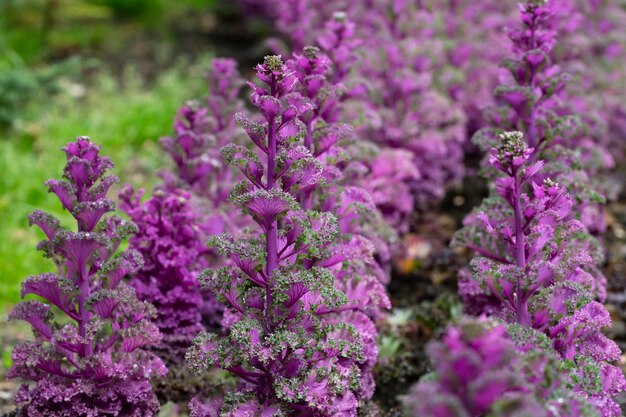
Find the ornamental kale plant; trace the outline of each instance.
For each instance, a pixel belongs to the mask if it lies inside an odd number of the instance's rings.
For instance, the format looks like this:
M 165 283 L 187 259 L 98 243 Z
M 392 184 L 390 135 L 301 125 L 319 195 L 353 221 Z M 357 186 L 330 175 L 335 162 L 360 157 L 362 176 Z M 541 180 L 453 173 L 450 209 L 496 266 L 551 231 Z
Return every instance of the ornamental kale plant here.
M 435 18 L 430 26 L 434 45 L 431 49 L 437 52 L 429 56 L 436 70 L 432 73 L 436 83 L 442 85 L 450 99 L 461 106 L 465 115 L 467 138 L 471 138 L 476 131 L 488 125 L 485 119 L 485 108 L 494 105 L 493 91 L 501 81 L 501 70 L 496 64 L 506 58 L 510 43 L 504 29 L 512 26 L 516 23 L 515 7 L 518 3 L 487 0 L 478 2 L 470 0 L 446 0 L 427 2 L 424 6 Z
M 145 264 L 131 279 L 130 284 L 135 288 L 139 299 L 152 302 L 156 309 L 155 323 L 164 337 L 160 344 L 151 348 L 167 364 L 169 371 L 167 377 L 158 380 L 155 389 L 162 403 L 172 401 L 176 403 L 188 401 L 198 390 L 201 381 L 188 374 L 184 361 L 185 354 L 194 339 L 202 330 L 219 327 L 221 316 L 221 306 L 212 294 L 202 289 L 197 279 L 200 272 L 208 266 L 211 257 L 205 243 L 208 234 L 199 227 L 203 220 L 190 202 L 190 194 L 181 190 L 166 192 L 158 189 L 151 198 L 142 204 L 140 200 L 142 193 L 134 194 L 131 187 L 126 187 L 121 194 L 122 208 L 138 226 L 138 231 L 130 240 L 130 245 L 143 257 Z
M 598 168 L 591 165 L 590 157 L 584 154 L 588 137 L 580 126 L 580 119 L 571 111 L 577 109 L 566 103 L 574 103 L 576 99 L 567 94 L 566 87 L 571 76 L 565 73 L 554 59 L 560 25 L 570 18 L 571 8 L 564 2 L 546 2 L 539 0 L 528 2 L 520 6 L 521 27 L 507 30 L 513 46 L 514 57 L 504 60 L 501 65 L 510 72 L 510 81 L 495 88 L 496 106 L 487 109 L 489 123 L 497 128 L 486 128 L 475 134 L 474 141 L 486 151 L 497 144 L 497 135 L 502 129 L 523 131 L 529 147 L 534 151 L 533 160 L 540 158 L 547 162 L 544 178 L 548 176 L 556 179 L 577 197 L 577 211 L 586 227 L 592 232 L 604 231 L 604 214 L 601 204 L 604 200 L 603 194 L 609 191 L 609 187 L 601 187 L 592 180 L 592 174 L 598 175 Z
M 432 207 L 443 198 L 446 186 L 455 182 L 463 176 L 463 153 L 462 146 L 465 140 L 465 118 L 460 108 L 446 97 L 434 84 L 432 74 L 436 71 L 429 55 L 432 48 L 429 25 L 433 16 L 406 2 L 397 2 L 391 6 L 383 3 L 374 4 L 373 9 L 363 4 L 355 7 L 355 2 L 346 2 L 346 16 L 356 23 L 355 36 L 361 44 L 357 51 L 357 60 L 353 66 L 358 71 L 345 81 L 351 84 L 352 100 L 355 104 L 347 109 L 351 114 L 349 120 L 357 125 L 357 133 L 385 149 L 403 150 L 411 154 L 415 168 L 419 171 L 419 176 L 411 178 L 407 184 L 410 188 L 413 203 L 416 209 L 423 211 Z M 405 223 L 400 222 L 394 225 L 404 232 Z M 383 178 L 384 169 L 371 176 Z M 378 36 L 369 36 L 373 31 Z M 332 7 L 340 7 L 335 2 Z
M 256 122 L 239 113 L 237 118 L 256 147 L 256 152 L 233 143 L 222 150 L 227 161 L 238 166 L 246 179 L 232 189 L 231 200 L 255 221 L 257 228 L 244 229 L 238 236 L 224 235 L 210 239 L 222 255 L 231 258 L 233 265 L 207 270 L 202 280 L 232 312 L 231 321 L 224 334 L 201 333 L 187 355 L 189 365 L 199 373 L 216 365 L 238 377 L 237 389 L 222 398 L 203 399 L 197 396 L 190 404 L 193 416 L 238 415 L 293 415 L 356 416 L 357 404 L 356 393 L 359 389 L 359 361 L 364 361 L 361 338 L 353 325 L 341 321 L 337 316 L 344 309 L 352 309 L 345 294 L 337 288 L 333 271 L 323 265 L 307 266 L 309 262 L 318 258 L 328 244 L 336 239 L 338 232 L 337 219 L 330 213 L 303 209 L 298 202 L 303 196 L 303 192 L 323 179 L 323 165 L 300 142 L 307 132 L 299 117 L 310 107 L 289 105 L 286 100 L 299 80 L 278 56 L 270 56 L 255 68 L 263 86 L 250 85 L 253 90 L 250 101 L 263 115 L 263 121 Z
M 243 102 L 237 97 L 244 83 L 238 71 L 235 60 L 225 58 L 217 58 L 212 60 L 207 76 L 209 94 L 206 99 L 206 106 L 196 102 L 191 102 L 181 108 L 174 126 L 175 133 L 174 137 L 163 137 L 160 142 L 175 164 L 175 170 L 161 172 L 164 182 L 163 190 L 176 192 L 180 189 L 192 192 L 191 204 L 201 213 L 202 221 L 201 228 L 211 235 L 235 231 L 246 224 L 244 216 L 234 213 L 228 199 L 231 187 L 240 179 L 239 173 L 223 161 L 220 152 L 222 147 L 233 142 L 239 143 L 243 141 L 243 131 L 237 127 L 234 121 L 234 115 L 243 110 Z
M 624 160 L 623 138 L 626 131 L 626 107 L 622 99 L 626 90 L 626 73 L 622 64 L 626 46 L 626 38 L 621 24 L 626 18 L 626 11 L 620 4 L 605 0 L 582 1 L 577 0 L 576 3 L 582 18 L 581 28 L 575 32 L 573 46 L 570 50 L 579 51 L 574 62 L 584 62 L 580 92 L 576 92 L 578 97 L 586 98 L 587 107 L 592 109 L 591 113 L 603 129 L 599 130 L 603 136 L 592 135 L 593 142 L 603 145 L 599 148 L 588 146 L 588 150 L 604 158 L 615 159 L 620 162 Z M 580 33 L 595 34 L 595 36 L 580 37 Z M 591 90 L 595 94 L 588 94 Z
M 435 371 L 413 387 L 404 398 L 407 414 L 415 417 L 504 416 L 587 417 L 598 416 L 594 408 L 582 398 L 566 388 L 567 375 L 563 375 L 557 356 L 539 348 L 523 352 L 518 349 L 516 342 L 509 335 L 504 325 L 486 320 L 464 319 L 461 323 L 448 329 L 441 342 L 431 342 L 427 349 Z
M 219 150 L 237 138 L 243 138 L 233 119 L 234 114 L 243 110 L 243 103 L 238 97 L 244 83 L 238 71 L 236 61 L 226 58 L 214 58 L 211 63 L 207 76 L 209 94 L 204 105 L 198 102 L 191 102 L 181 108 L 174 127 L 175 133 L 174 137 L 163 137 L 160 142 L 175 164 L 175 171 L 162 173 L 167 190 L 185 189 L 200 197 L 202 201 L 211 211 L 216 212 L 226 203 L 233 184 L 239 179 L 235 177 L 235 171 L 223 161 Z M 213 218 L 209 223 L 215 224 L 216 233 L 224 233 L 228 224 L 227 219 Z
M 548 178 L 538 183 L 534 179 L 544 165 L 544 161 L 532 161 L 534 152 L 528 147 L 520 131 L 501 134 L 502 144 L 490 151 L 489 164 L 504 175 L 496 180 L 494 195 L 486 200 L 475 211 L 470 222 L 455 238 L 457 244 L 464 244 L 480 255 L 472 261 L 473 272 L 460 283 L 460 294 L 468 305 L 468 311 L 476 313 L 486 312 L 511 323 L 541 331 L 549 337 L 553 348 L 572 369 L 574 390 L 590 400 L 604 417 L 621 415 L 619 407 L 611 397 L 626 389 L 626 381 L 619 367 L 615 365 L 621 354 L 617 345 L 602 334 L 601 328 L 610 325 L 610 316 L 605 307 L 594 299 L 598 293 L 597 282 L 588 271 L 594 260 L 587 250 L 589 238 L 582 223 L 574 218 L 573 199 L 563 187 Z
M 158 329 L 150 320 L 155 315 L 154 307 L 137 299 L 133 289 L 121 280 L 128 274 L 132 274 L 141 267 L 141 255 L 131 250 L 116 252 L 122 240 L 136 229 L 134 225 L 116 216 L 103 217 L 116 209 L 113 201 L 106 197 L 109 187 L 117 181 L 117 177 L 105 173 L 114 166 L 110 159 L 99 155 L 100 148 L 84 136 L 64 147 L 67 159 L 63 180 L 50 179 L 45 183 L 76 220 L 77 232 L 62 228 L 60 221 L 48 213 L 36 210 L 29 218 L 30 223 L 39 226 L 47 238 L 37 246 L 45 256 L 53 260 L 58 269 L 57 273 L 46 273 L 28 277 L 23 281 L 21 296 L 35 295 L 46 301 L 30 300 L 20 302 L 9 315 L 9 320 L 24 320 L 32 326 L 36 339 L 16 345 L 12 356 L 13 364 L 8 376 L 21 378 L 32 383 L 22 384 L 14 399 L 21 408 L 20 415 L 32 417 L 42 416 L 154 416 L 160 407 L 151 387 L 151 378 L 165 375 L 166 369 L 160 359 L 143 348 L 158 345 L 161 339 Z

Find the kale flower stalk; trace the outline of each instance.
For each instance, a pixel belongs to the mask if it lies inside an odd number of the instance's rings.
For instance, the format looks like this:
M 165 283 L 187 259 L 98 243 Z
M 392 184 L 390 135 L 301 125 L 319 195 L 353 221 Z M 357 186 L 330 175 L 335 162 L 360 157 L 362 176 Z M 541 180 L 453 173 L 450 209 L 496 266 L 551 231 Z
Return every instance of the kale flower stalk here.
M 224 58 L 214 58 L 206 75 L 209 93 L 204 104 L 198 101 L 191 101 L 179 110 L 174 127 L 174 136 L 161 138 L 160 142 L 175 164 L 175 171 L 162 173 L 167 190 L 183 189 L 191 191 L 202 199 L 213 211 L 218 210 L 226 203 L 230 189 L 235 179 L 233 169 L 222 161 L 220 148 L 233 141 L 233 137 L 238 136 L 238 130 L 233 120 L 233 115 L 243 109 L 243 103 L 238 97 L 244 83 L 238 71 L 235 60 Z
M 307 131 L 298 116 L 309 107 L 298 107 L 285 103 L 283 99 L 294 90 L 297 79 L 278 56 L 271 56 L 255 68 L 262 86 L 250 84 L 253 90 L 251 100 L 264 119 L 256 122 L 239 113 L 236 118 L 257 148 L 256 152 L 246 147 L 231 144 L 222 149 L 225 159 L 240 169 L 246 179 L 232 189 L 231 200 L 255 221 L 259 229 L 245 228 L 238 236 L 220 235 L 210 241 L 230 262 L 225 266 L 205 271 L 200 281 L 213 290 L 229 311 L 229 324 L 224 334 L 200 333 L 186 356 L 190 367 L 198 373 L 217 365 L 238 377 L 237 387 L 222 398 L 195 398 L 190 404 L 192 415 L 198 417 L 222 415 L 242 416 L 257 413 L 266 415 L 327 416 L 356 416 L 357 402 L 355 394 L 359 387 L 359 370 L 357 363 L 364 356 L 360 338 L 353 325 L 332 319 L 348 301 L 346 295 L 336 287 L 335 276 L 323 265 L 311 267 L 309 261 L 319 257 L 324 248 L 337 237 L 337 221 L 331 214 L 302 209 L 297 202 L 304 188 L 311 187 L 322 178 L 322 166 L 300 142 Z
M 408 233 L 414 212 L 425 211 L 438 203 L 444 197 L 446 186 L 461 179 L 465 118 L 458 108 L 439 92 L 430 73 L 436 71 L 432 66 L 432 51 L 422 46 L 436 43 L 431 39 L 433 17 L 423 5 L 412 2 L 360 2 L 341 0 L 326 2 L 315 0 L 267 1 L 268 16 L 276 22 L 277 29 L 298 47 L 315 43 L 336 63 L 333 81 L 345 83 L 347 92 L 343 98 L 342 121 L 354 125 L 361 140 L 349 150 L 356 155 L 355 174 L 359 179 L 354 181 L 369 192 L 388 224 L 402 234 Z
M 503 142 L 498 148 L 494 148 L 490 156 L 490 164 L 508 176 L 505 181 L 499 181 L 498 186 L 506 189 L 505 197 L 513 209 L 514 221 L 514 241 L 515 263 L 521 271 L 526 270 L 527 264 L 525 238 L 526 228 L 529 224 L 522 214 L 522 190 L 533 174 L 540 170 L 543 164 L 542 162 L 536 163 L 529 167 L 525 166 L 533 153 L 533 149 L 527 147 L 522 134 L 518 132 L 503 133 Z M 522 289 L 522 279 L 519 273 L 514 294 L 515 309 L 518 323 L 525 326 L 530 325 L 530 318 L 528 310 L 528 300 Z
M 17 345 L 13 353 L 13 364 L 8 377 L 20 377 L 34 382 L 34 386 L 22 385 L 15 398 L 23 416 L 152 416 L 158 411 L 159 403 L 152 391 L 150 379 L 166 374 L 166 370 L 161 360 L 143 349 L 160 343 L 161 335 L 150 319 L 154 316 L 154 307 L 138 300 L 133 289 L 121 281 L 124 277 L 137 271 L 142 264 L 140 255 L 131 250 L 115 254 L 122 240 L 136 229 L 134 225 L 116 216 L 103 217 L 116 209 L 113 201 L 105 196 L 117 177 L 105 174 L 113 165 L 109 159 L 99 155 L 99 148 L 86 137 L 82 137 L 64 147 L 67 159 L 63 180 L 50 180 L 45 183 L 77 221 L 77 232 L 64 229 L 55 217 L 38 210 L 29 217 L 30 223 L 40 227 L 47 238 L 37 247 L 58 266 L 58 273 L 47 273 L 28 277 L 23 283 L 21 296 L 34 295 L 43 298 L 48 303 L 32 300 L 20 302 L 9 315 L 9 319 L 27 321 L 33 328 L 36 340 Z M 59 308 L 58 317 L 53 313 L 52 306 Z
M 295 77 L 291 74 L 284 71 L 282 60 L 277 56 L 269 56 L 264 65 L 258 65 L 256 69 L 258 77 L 267 85 L 269 91 L 253 86 L 255 90 L 252 96 L 252 103 L 258 106 L 267 121 L 267 170 L 265 190 L 271 192 L 279 189 L 276 184 L 276 169 L 278 130 L 285 126 L 276 124 L 276 118 L 280 104 L 279 100 L 290 90 L 295 82 Z M 273 216 L 267 224 L 265 232 L 266 262 L 266 275 L 268 283 L 265 289 L 265 303 L 266 325 L 271 331 L 271 309 L 273 298 L 273 286 L 269 283 L 275 278 L 274 273 L 278 266 L 278 218 Z
M 609 313 L 603 305 L 594 300 L 598 291 L 596 279 L 590 274 L 598 258 L 587 251 L 592 245 L 583 224 L 573 217 L 573 199 L 563 187 L 548 178 L 539 183 L 535 182 L 538 174 L 544 165 L 543 161 L 531 162 L 532 152 L 520 132 L 510 132 L 500 135 L 502 143 L 490 151 L 489 163 L 504 175 L 497 179 L 492 195 L 469 216 L 466 227 L 457 233 L 454 242 L 470 247 L 481 255 L 472 261 L 472 275 L 461 280 L 459 290 L 469 312 L 479 314 L 487 313 L 530 330 L 539 331 L 549 338 L 550 348 L 559 355 L 572 378 L 570 388 L 589 399 L 603 417 L 620 415 L 619 408 L 613 399 L 614 395 L 626 389 L 626 379 L 616 364 L 621 354 L 619 346 L 602 334 L 601 329 L 611 324 Z
M 526 75 L 526 80 L 525 84 L 533 91 L 537 86 L 537 74 L 539 66 L 546 57 L 539 52 L 534 52 L 539 47 L 539 51 L 548 52 L 544 49 L 549 49 L 553 43 L 554 33 L 548 27 L 546 32 L 542 31 L 542 27 L 550 18 L 550 12 L 538 7 L 536 7 L 544 2 L 539 0 L 535 3 L 529 3 L 523 15 L 523 21 L 526 26 L 528 34 L 528 39 L 522 39 L 520 34 L 519 44 L 525 43 L 527 47 L 526 49 L 533 52 L 525 58 L 529 64 L 529 70 Z M 533 149 L 538 146 L 536 118 L 536 105 L 532 105 L 530 109 L 527 124 L 527 139 L 529 147 Z
M 501 65 L 508 70 L 512 77 L 512 83 L 500 85 L 495 91 L 496 99 L 506 106 L 492 110 L 491 118 L 494 124 L 507 128 L 515 128 L 524 132 L 528 145 L 533 151 L 531 160 L 536 160 L 537 154 L 552 144 L 557 136 L 567 133 L 561 128 L 563 124 L 556 125 L 553 120 L 556 115 L 552 114 L 558 94 L 564 90 L 568 76 L 561 72 L 557 65 L 553 65 L 550 55 L 556 44 L 558 16 L 555 5 L 547 5 L 545 1 L 532 1 L 520 5 L 520 19 L 522 24 L 520 28 L 509 29 L 507 33 L 512 43 L 514 57 L 504 60 Z

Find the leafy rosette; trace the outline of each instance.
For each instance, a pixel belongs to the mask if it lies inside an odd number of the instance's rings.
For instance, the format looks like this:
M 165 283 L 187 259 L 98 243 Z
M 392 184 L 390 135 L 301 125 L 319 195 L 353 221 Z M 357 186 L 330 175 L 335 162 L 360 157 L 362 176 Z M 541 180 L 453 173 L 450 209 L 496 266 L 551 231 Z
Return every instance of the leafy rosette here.
M 542 349 L 521 351 L 515 345 L 521 341 L 512 339 L 503 325 L 485 320 L 466 320 L 458 325 L 449 328 L 441 342 L 432 342 L 427 348 L 435 370 L 411 389 L 404 399 L 408 414 L 421 417 L 482 416 L 522 416 L 531 415 L 553 417 L 564 415 L 576 417 L 598 416 L 593 407 L 583 398 L 568 389 L 561 372 L 559 361 L 555 355 Z M 514 328 L 515 339 L 519 339 L 517 332 Z

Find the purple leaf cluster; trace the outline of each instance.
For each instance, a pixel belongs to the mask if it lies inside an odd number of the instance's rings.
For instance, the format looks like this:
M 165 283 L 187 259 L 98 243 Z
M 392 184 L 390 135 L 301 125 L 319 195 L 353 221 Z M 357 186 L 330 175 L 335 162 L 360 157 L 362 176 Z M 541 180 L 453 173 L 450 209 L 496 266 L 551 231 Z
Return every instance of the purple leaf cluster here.
M 165 191 L 157 190 L 149 200 L 142 204 L 140 200 L 143 192 L 134 193 L 131 187 L 126 187 L 120 195 L 122 202 L 121 207 L 139 229 L 129 240 L 130 246 L 143 256 L 144 266 L 133 277 L 130 283 L 136 290 L 139 299 L 149 301 L 157 310 L 155 321 L 164 338 L 159 348 L 161 356 L 169 363 L 174 364 L 183 362 L 185 352 L 196 335 L 206 327 L 219 325 L 219 306 L 210 292 L 202 290 L 197 280 L 199 273 L 208 267 L 211 257 L 205 243 L 208 235 L 200 226 L 203 222 L 199 212 L 193 208 L 190 193 L 179 190 Z
M 362 204 L 351 204 L 360 197 L 348 189 L 335 188 L 332 183 L 340 173 L 331 163 L 339 149 L 334 146 L 343 134 L 344 126 L 335 124 L 331 113 L 325 114 L 335 101 L 335 88 L 325 80 L 329 58 L 308 47 L 286 65 L 279 56 L 269 56 L 255 69 L 261 85 L 249 84 L 252 89 L 251 101 L 264 118 L 255 122 L 240 112 L 236 117 L 255 146 L 254 150 L 235 144 L 227 145 L 222 151 L 226 160 L 240 169 L 246 179 L 232 189 L 231 200 L 255 221 L 257 227 L 244 229 L 237 235 L 222 235 L 211 239 L 222 255 L 229 257 L 233 265 L 207 270 L 202 279 L 230 309 L 229 324 L 224 334 L 201 333 L 187 355 L 189 366 L 200 372 L 215 365 L 229 371 L 239 379 L 235 390 L 222 398 L 195 399 L 190 404 L 193 416 L 295 415 L 356 416 L 358 401 L 370 397 L 373 387 L 370 372 L 376 356 L 375 338 L 376 330 L 370 318 L 389 304 L 378 276 L 373 273 L 381 270 L 373 259 L 373 247 L 363 236 L 349 234 L 354 216 L 349 213 Z M 326 204 L 337 211 L 338 218 L 329 212 L 314 209 Z
M 504 325 L 489 321 L 464 319 L 460 324 L 450 327 L 441 341 L 432 342 L 426 349 L 434 367 L 434 372 L 412 388 L 404 399 L 407 415 L 419 417 L 500 416 L 538 416 L 547 417 L 568 416 L 573 417 L 598 416 L 593 407 L 567 387 L 556 356 L 544 350 L 530 350 L 526 352 L 519 350 Z
M 26 320 L 32 327 L 36 339 L 16 345 L 12 355 L 13 365 L 7 376 L 31 381 L 21 386 L 15 398 L 23 416 L 154 416 L 160 404 L 152 391 L 151 378 L 165 375 L 166 369 L 161 360 L 145 349 L 160 343 L 162 335 L 151 320 L 155 314 L 154 307 L 137 299 L 134 289 L 122 281 L 125 276 L 138 271 L 142 267 L 141 255 L 131 250 L 118 252 L 118 248 L 123 239 L 137 229 L 134 225 L 116 216 L 105 216 L 115 210 L 114 202 L 106 197 L 109 187 L 117 181 L 117 177 L 105 173 L 114 166 L 109 158 L 100 156 L 100 148 L 84 136 L 64 147 L 67 160 L 62 180 L 50 179 L 45 183 L 77 223 L 77 231 L 66 230 L 57 218 L 43 211 L 35 211 L 29 218 L 30 223 L 38 226 L 46 237 L 37 247 L 56 264 L 58 271 L 28 277 L 23 282 L 21 296 L 34 295 L 44 300 L 21 301 L 9 315 L 9 320 Z
M 587 250 L 589 237 L 583 224 L 573 216 L 573 199 L 564 187 L 549 179 L 537 183 L 534 179 L 544 165 L 543 160 L 533 162 L 533 149 L 528 147 L 520 131 L 501 134 L 501 144 L 490 151 L 489 164 L 502 174 L 496 181 L 493 195 L 480 206 L 469 219 L 468 226 L 456 236 L 457 244 L 463 244 L 480 255 L 472 261 L 473 274 L 460 282 L 460 294 L 468 304 L 469 311 L 475 313 L 486 312 L 497 316 L 506 321 L 544 332 L 550 339 L 554 350 L 566 361 L 571 361 L 578 382 L 573 388 L 591 401 L 604 417 L 620 415 L 619 407 L 611 398 L 626 388 L 626 381 L 620 369 L 615 364 L 622 354 L 615 343 L 602 334 L 601 329 L 610 325 L 610 318 L 605 306 L 594 300 L 604 288 L 589 271 L 594 269 L 594 259 Z

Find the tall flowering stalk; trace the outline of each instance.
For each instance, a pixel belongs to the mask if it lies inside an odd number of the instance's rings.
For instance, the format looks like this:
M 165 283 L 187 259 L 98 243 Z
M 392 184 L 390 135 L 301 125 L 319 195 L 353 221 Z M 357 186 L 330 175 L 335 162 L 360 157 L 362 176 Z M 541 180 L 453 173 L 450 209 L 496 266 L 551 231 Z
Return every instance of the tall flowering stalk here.
M 594 260 L 586 250 L 588 246 L 584 225 L 573 217 L 573 199 L 563 187 L 548 178 L 539 183 L 534 179 L 544 165 L 543 161 L 531 161 L 534 153 L 519 132 L 501 134 L 501 144 L 490 151 L 489 164 L 503 174 L 496 182 L 494 195 L 474 211 L 472 221 L 456 237 L 456 243 L 468 246 L 480 255 L 472 261 L 473 275 L 460 282 L 460 292 L 470 311 L 494 314 L 506 321 L 543 332 L 550 338 L 552 347 L 570 367 L 574 383 L 573 389 L 588 398 L 597 408 L 603 417 L 620 415 L 619 407 L 611 398 L 626 388 L 626 381 L 619 367 L 615 365 L 621 354 L 617 345 L 602 334 L 601 328 L 610 325 L 610 317 L 603 305 L 594 300 L 597 293 L 596 280 L 587 270 Z
M 217 58 L 212 60 L 207 76 L 209 94 L 204 105 L 198 102 L 190 102 L 180 109 L 174 126 L 175 136 L 162 138 L 160 142 L 175 164 L 175 170 L 161 173 L 164 180 L 164 189 L 168 191 L 185 190 L 191 192 L 194 197 L 191 202 L 202 214 L 203 220 L 202 228 L 212 235 L 233 231 L 242 226 L 242 216 L 233 214 L 228 198 L 232 186 L 240 179 L 234 169 L 223 161 L 219 150 L 224 146 L 235 141 L 240 143 L 243 139 L 243 131 L 236 126 L 233 116 L 244 109 L 243 103 L 238 97 L 244 82 L 237 70 L 236 61 L 226 58 Z
M 234 122 L 233 115 L 243 110 L 243 102 L 238 97 L 244 82 L 239 73 L 235 61 L 228 58 L 214 58 L 207 73 L 208 95 L 204 104 L 199 102 L 190 102 L 181 108 L 174 126 L 175 136 L 162 138 L 160 142 L 175 164 L 175 171 L 162 173 L 167 189 L 187 189 L 203 199 L 205 204 L 215 211 L 227 202 L 231 186 L 236 180 L 233 169 L 222 161 L 220 150 L 223 146 L 232 142 L 234 137 L 241 137 L 241 133 Z
M 487 109 L 488 122 L 497 128 L 484 128 L 473 139 L 486 151 L 497 143 L 497 132 L 501 129 L 522 131 L 533 153 L 532 159 L 544 159 L 547 163 L 545 170 L 546 175 L 556 179 L 578 196 L 581 219 L 590 231 L 597 232 L 604 230 L 604 214 L 601 204 L 605 200 L 600 190 L 608 191 L 611 187 L 600 187 L 590 175 L 599 172 L 589 159 L 584 145 L 586 135 L 575 112 L 586 109 L 570 105 L 580 100 L 565 91 L 571 77 L 559 65 L 555 60 L 558 56 L 554 51 L 561 33 L 566 39 L 563 27 L 564 22 L 571 17 L 572 7 L 564 2 L 547 2 L 539 0 L 528 2 L 520 6 L 521 27 L 507 30 L 512 43 L 514 56 L 503 61 L 501 65 L 510 72 L 510 81 L 495 88 L 496 106 Z
M 22 296 L 33 295 L 43 298 L 46 302 L 32 300 L 20 302 L 9 315 L 9 319 L 26 321 L 34 328 L 35 340 L 17 345 L 12 353 L 13 364 L 8 377 L 19 377 L 34 383 L 22 385 L 15 398 L 23 416 L 155 416 L 160 405 L 152 390 L 150 380 L 167 372 L 160 359 L 144 349 L 159 344 L 161 337 L 158 328 L 150 321 L 156 312 L 151 305 L 138 300 L 133 289 L 122 281 L 124 277 L 137 271 L 142 264 L 140 255 L 131 250 L 116 253 L 121 241 L 136 230 L 134 225 L 116 216 L 102 217 L 115 209 L 115 205 L 106 195 L 111 185 L 117 181 L 117 177 L 105 173 L 114 166 L 108 157 L 99 156 L 99 147 L 83 136 L 64 147 L 67 160 L 63 180 L 48 180 L 46 184 L 76 220 L 77 231 L 66 230 L 52 215 L 37 210 L 29 217 L 30 223 L 40 227 L 47 237 L 37 247 L 58 266 L 58 273 L 46 273 L 26 278 L 22 286 Z
M 190 404 L 193 416 L 234 415 L 300 415 L 355 416 L 357 407 L 355 394 L 359 386 L 359 370 L 357 363 L 364 354 L 355 326 L 332 319 L 348 301 L 346 295 L 336 288 L 334 273 L 324 266 L 307 267 L 306 262 L 317 257 L 326 245 L 336 239 L 338 232 L 336 218 L 329 213 L 303 210 L 298 202 L 304 190 L 322 179 L 323 168 L 305 147 L 298 145 L 307 130 L 299 119 L 303 109 L 280 101 L 294 90 L 297 79 L 278 56 L 270 56 L 255 69 L 264 86 L 249 85 L 254 89 L 250 99 L 264 117 L 262 122 L 254 122 L 241 113 L 236 116 L 258 151 L 232 144 L 222 150 L 227 161 L 238 166 L 246 179 L 231 191 L 231 200 L 256 222 L 258 229 L 246 229 L 238 236 L 224 235 L 211 239 L 222 254 L 232 259 L 233 265 L 206 271 L 204 281 L 232 311 L 232 321 L 225 334 L 201 333 L 186 356 L 190 366 L 200 372 L 211 366 L 221 367 L 238 377 L 237 389 L 223 398 L 195 399 Z

